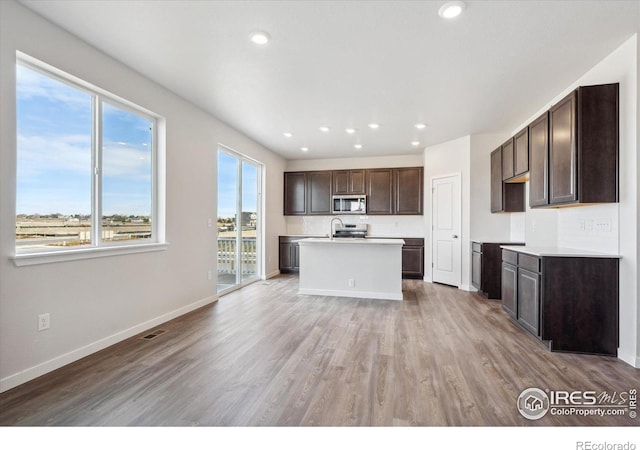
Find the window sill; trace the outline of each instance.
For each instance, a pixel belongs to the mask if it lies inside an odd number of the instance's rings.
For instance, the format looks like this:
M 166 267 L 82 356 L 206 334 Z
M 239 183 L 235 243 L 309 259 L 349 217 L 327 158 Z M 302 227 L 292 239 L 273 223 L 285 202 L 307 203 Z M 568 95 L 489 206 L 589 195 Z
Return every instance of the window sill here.
M 121 246 L 105 247 L 95 248 L 97 247 L 69 250 L 18 254 L 11 258 L 17 267 L 70 261 L 95 258 L 123 255 L 128 254 L 141 253 L 167 250 L 169 243 L 147 243 L 145 244 L 140 244 Z

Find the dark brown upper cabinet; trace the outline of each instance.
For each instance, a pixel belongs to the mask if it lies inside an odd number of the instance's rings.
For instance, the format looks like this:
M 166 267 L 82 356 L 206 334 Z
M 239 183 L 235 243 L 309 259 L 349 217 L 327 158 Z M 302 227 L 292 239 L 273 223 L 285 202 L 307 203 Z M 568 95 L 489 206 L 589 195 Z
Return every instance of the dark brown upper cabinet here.
M 331 200 L 332 192 L 332 171 L 318 171 L 316 172 L 308 172 L 307 177 L 307 193 L 308 197 L 307 202 L 309 215 L 328 215 L 332 213 L 332 204 Z
M 361 169 L 357 169 L 355 170 L 349 170 L 333 171 L 333 194 L 366 194 L 365 170 Z
M 376 215 L 392 215 L 394 210 L 393 199 L 393 169 L 370 169 L 366 171 L 367 197 L 367 214 Z
M 394 169 L 394 187 L 395 193 L 394 214 L 401 215 L 423 215 L 423 167 L 413 167 L 411 168 L 404 168 Z
M 503 147 L 499 147 L 491 153 L 491 184 L 490 188 L 491 192 L 491 213 L 502 212 L 522 212 L 525 210 L 524 183 L 505 183 L 503 180 L 502 168 L 503 170 Z
M 307 172 L 288 172 L 284 174 L 284 215 L 307 215 L 307 190 L 306 188 Z
M 546 112 L 529 125 L 529 152 L 530 160 L 529 183 L 529 203 L 531 207 L 547 206 L 549 204 L 548 189 L 549 140 L 548 123 L 549 125 L 548 112 Z
M 508 180 L 514 176 L 514 149 L 513 138 L 511 138 L 502 145 L 502 180 Z
M 284 175 L 284 215 L 331 215 L 331 201 L 332 175 L 331 171 L 316 171 L 314 172 L 286 172 Z
M 579 203 L 603 203 L 618 202 L 619 122 L 618 96 L 619 84 L 610 84 L 579 87 L 549 110 L 549 205 L 558 206 Z
M 528 126 L 515 135 L 513 139 L 513 143 L 514 149 L 513 148 L 514 160 L 514 177 L 521 177 L 529 171 L 529 133 Z

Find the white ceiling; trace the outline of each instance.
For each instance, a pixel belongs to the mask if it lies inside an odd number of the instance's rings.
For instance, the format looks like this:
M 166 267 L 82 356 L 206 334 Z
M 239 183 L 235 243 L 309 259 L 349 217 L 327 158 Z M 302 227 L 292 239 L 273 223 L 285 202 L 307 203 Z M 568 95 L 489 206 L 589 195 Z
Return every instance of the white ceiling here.
M 25 5 L 98 48 L 206 110 L 287 159 L 348 157 L 415 153 L 424 147 L 469 134 L 512 130 L 640 28 L 640 1 L 468 1 L 464 15 L 448 22 L 437 15 L 443 1 L 135 1 L 22 0 Z M 266 30 L 273 38 L 266 47 L 258 47 L 247 39 L 253 30 Z M 416 121 L 429 124 L 423 132 L 413 128 Z M 346 126 L 358 129 L 356 135 L 345 134 Z M 366 127 L 370 121 L 381 124 L 375 131 Z M 332 128 L 328 135 L 318 130 L 323 124 Z M 289 140 L 281 134 L 287 130 L 295 134 Z M 412 147 L 412 140 L 420 140 L 420 147 Z M 362 150 L 353 149 L 354 143 L 362 143 Z M 301 145 L 310 148 L 306 154 L 300 151 Z

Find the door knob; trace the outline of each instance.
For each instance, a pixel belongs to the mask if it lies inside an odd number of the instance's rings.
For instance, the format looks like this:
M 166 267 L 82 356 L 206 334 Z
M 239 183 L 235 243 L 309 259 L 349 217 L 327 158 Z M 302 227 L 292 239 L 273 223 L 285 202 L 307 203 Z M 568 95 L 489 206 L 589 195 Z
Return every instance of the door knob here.
M 458 237 L 459 236 L 455 234 L 451 236 L 453 237 L 451 238 L 457 239 Z

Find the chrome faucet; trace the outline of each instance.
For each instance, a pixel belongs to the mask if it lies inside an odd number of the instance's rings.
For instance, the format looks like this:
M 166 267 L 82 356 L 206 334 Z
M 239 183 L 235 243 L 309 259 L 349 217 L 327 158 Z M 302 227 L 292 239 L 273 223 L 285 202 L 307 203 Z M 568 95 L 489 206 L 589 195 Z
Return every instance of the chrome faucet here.
M 340 224 L 344 226 L 344 224 L 340 217 L 334 217 L 331 219 L 330 226 L 330 232 L 329 236 L 332 241 L 334 238 L 334 221 L 336 220 L 340 222 Z

